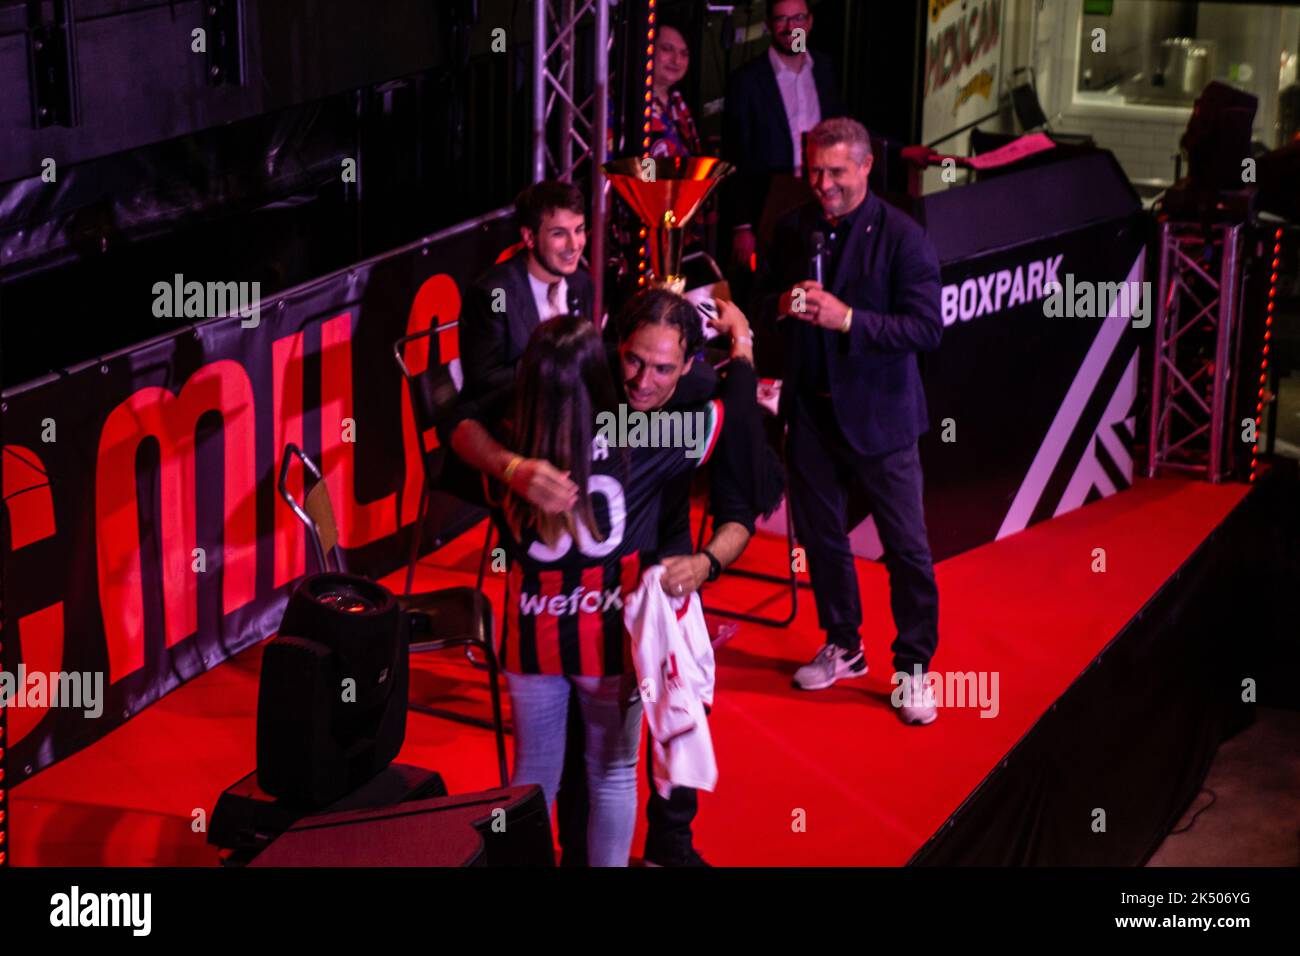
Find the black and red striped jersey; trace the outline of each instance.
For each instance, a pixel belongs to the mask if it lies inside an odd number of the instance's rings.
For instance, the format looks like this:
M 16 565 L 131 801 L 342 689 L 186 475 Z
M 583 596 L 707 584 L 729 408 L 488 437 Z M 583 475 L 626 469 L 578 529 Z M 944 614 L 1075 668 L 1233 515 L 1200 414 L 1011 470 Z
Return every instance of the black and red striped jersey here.
M 593 442 L 591 470 L 587 488 L 597 526 L 605 537 L 599 541 L 581 524 L 575 537 L 565 533 L 553 548 L 546 545 L 530 530 L 516 541 L 498 508 L 494 516 L 507 557 L 506 605 L 498 650 L 501 669 L 523 674 L 618 675 L 632 670 L 629 642 L 623 626 L 623 598 L 639 585 L 642 557 L 657 552 L 663 489 L 675 478 L 706 463 L 715 448 L 724 415 L 722 401 L 714 400 L 699 407 L 703 431 L 694 458 L 682 447 L 650 447 L 631 441 L 632 447 L 612 443 L 599 431 Z M 615 440 L 629 437 L 621 432 Z

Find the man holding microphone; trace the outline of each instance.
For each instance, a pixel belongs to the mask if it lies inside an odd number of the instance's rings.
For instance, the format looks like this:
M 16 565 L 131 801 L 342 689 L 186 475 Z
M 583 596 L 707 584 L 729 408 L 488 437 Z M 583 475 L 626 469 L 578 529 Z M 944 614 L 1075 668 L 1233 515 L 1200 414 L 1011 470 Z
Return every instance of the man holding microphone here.
M 935 250 L 920 226 L 867 191 L 872 155 L 867 129 L 850 117 L 823 121 L 808 134 L 805 170 L 817 201 L 796 209 L 780 221 L 774 240 L 769 288 L 781 291 L 776 311 L 787 336 L 787 361 L 780 407 L 786 424 L 790 503 L 799 542 L 805 547 L 820 625 L 826 631 L 826 646 L 795 674 L 795 686 L 813 691 L 868 672 L 860 638 L 861 604 L 849 531 L 872 513 L 884 550 L 897 635 L 892 646 L 896 681 L 902 681 L 900 716 L 908 724 L 929 724 L 938 714 L 923 678 L 937 646 L 938 596 L 924 519 L 918 438 L 927 428 L 927 410 L 915 353 L 936 349 L 942 333 L 939 270 Z

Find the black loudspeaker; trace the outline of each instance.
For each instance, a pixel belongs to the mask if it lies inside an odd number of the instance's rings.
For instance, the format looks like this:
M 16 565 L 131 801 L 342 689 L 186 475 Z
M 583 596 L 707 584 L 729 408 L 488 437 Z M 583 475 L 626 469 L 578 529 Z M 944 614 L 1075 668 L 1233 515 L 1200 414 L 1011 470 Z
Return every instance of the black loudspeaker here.
M 300 819 L 321 809 L 274 798 L 258 787 L 255 770 L 221 793 L 213 811 L 207 842 L 227 852 L 221 863 L 229 866 L 244 865 Z M 391 806 L 404 802 L 447 796 L 447 790 L 439 773 L 394 762 L 365 784 L 325 809 L 330 812 Z
M 396 757 L 404 740 L 409 685 L 408 638 L 396 600 L 388 590 L 363 578 L 328 572 L 305 578 L 290 598 L 278 634 L 265 648 L 260 678 L 257 726 L 257 774 L 259 787 L 275 797 L 321 808 L 372 779 Z
M 250 863 L 255 867 L 318 866 L 332 867 L 525 866 L 555 866 L 550 820 L 542 790 L 535 785 L 403 803 L 389 808 L 322 814 L 300 820 Z

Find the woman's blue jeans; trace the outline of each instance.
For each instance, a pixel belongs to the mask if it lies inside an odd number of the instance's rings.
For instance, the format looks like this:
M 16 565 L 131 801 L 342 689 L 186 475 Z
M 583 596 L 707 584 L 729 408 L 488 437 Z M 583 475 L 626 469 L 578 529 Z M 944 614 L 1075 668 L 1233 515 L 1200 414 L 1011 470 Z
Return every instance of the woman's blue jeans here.
M 637 774 L 641 738 L 642 706 L 634 674 L 605 677 L 550 675 L 526 675 L 507 672 L 514 726 L 515 760 L 511 785 L 541 785 L 549 807 L 554 805 L 564 763 L 569 694 L 576 694 L 585 727 L 585 763 L 590 804 L 587 825 L 587 857 L 590 866 L 627 866 L 637 817 Z

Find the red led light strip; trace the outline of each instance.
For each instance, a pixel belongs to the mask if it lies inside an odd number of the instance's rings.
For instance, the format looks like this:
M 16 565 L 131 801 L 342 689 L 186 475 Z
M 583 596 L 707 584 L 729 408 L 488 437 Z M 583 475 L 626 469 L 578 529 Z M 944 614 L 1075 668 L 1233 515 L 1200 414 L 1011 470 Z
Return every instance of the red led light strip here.
M 6 796 L 7 784 L 5 780 L 5 747 L 8 742 L 6 733 L 7 729 L 7 707 L 0 706 L 0 869 L 8 866 L 7 821 L 7 807 Z M 0 667 L 3 667 L 4 658 L 3 649 L 3 643 L 0 643 Z
M 1269 356 L 1271 345 L 1271 334 L 1276 297 L 1283 230 L 1279 227 L 1275 232 L 1275 241 L 1271 263 L 1270 280 L 1265 328 L 1261 359 L 1255 425 L 1257 441 L 1252 447 L 1250 482 L 1256 481 L 1258 467 L 1258 435 L 1262 422 L 1268 372 Z
M 656 31 L 656 0 L 648 0 L 648 14 L 646 36 L 646 58 L 644 83 L 643 136 L 643 157 L 649 154 L 653 96 L 654 50 Z M 639 234 L 640 241 L 638 287 L 645 287 L 648 250 L 646 243 L 648 233 L 646 227 L 641 227 Z

